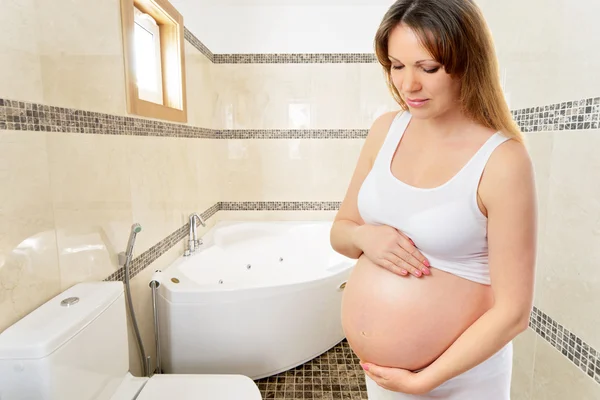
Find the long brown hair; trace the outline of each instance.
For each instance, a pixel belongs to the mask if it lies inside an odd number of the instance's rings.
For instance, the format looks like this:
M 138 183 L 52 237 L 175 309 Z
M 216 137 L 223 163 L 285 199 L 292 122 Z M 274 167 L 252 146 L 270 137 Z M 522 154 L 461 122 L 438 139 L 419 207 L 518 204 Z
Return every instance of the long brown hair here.
M 461 82 L 460 102 L 464 112 L 476 121 L 485 126 L 501 132 L 506 136 L 523 142 L 523 135 L 513 119 L 501 87 L 498 62 L 492 37 L 486 22 L 478 6 L 471 0 L 398 0 L 387 11 L 377 31 L 374 42 L 376 55 L 385 72 L 388 86 L 394 98 L 404 110 L 408 110 L 408 106 L 401 97 L 391 78 L 391 62 L 388 57 L 388 42 L 391 32 L 401 23 L 412 29 L 435 60 L 443 65 L 447 73 L 459 78 Z

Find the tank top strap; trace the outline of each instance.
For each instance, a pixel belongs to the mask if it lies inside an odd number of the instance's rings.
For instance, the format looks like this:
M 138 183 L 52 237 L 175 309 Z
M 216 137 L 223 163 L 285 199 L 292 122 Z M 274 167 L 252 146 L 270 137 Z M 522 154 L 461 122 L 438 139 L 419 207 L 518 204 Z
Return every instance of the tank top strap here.
M 499 132 L 497 132 L 489 138 L 473 157 L 469 163 L 463 176 L 463 179 L 467 179 L 467 183 L 474 185 L 474 189 L 477 190 L 481 177 L 489 159 L 496 148 L 510 138 L 503 135 Z
M 376 157 L 375 164 L 379 164 L 383 163 L 384 166 L 388 166 L 409 123 L 412 115 L 407 111 L 403 111 L 401 110 L 394 118 L 382 145 Z

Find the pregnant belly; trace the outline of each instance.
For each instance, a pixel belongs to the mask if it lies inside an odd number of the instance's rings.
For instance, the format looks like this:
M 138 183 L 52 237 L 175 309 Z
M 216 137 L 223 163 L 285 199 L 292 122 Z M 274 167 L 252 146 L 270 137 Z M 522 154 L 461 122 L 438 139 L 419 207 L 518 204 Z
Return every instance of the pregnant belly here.
M 342 302 L 342 325 L 350 347 L 361 360 L 379 365 L 414 370 L 426 367 L 442 354 L 467 328 L 493 305 L 492 287 L 467 280 L 431 267 L 432 274 L 423 278 L 398 276 L 376 265 L 363 255 L 359 259 L 349 278 L 344 291 Z

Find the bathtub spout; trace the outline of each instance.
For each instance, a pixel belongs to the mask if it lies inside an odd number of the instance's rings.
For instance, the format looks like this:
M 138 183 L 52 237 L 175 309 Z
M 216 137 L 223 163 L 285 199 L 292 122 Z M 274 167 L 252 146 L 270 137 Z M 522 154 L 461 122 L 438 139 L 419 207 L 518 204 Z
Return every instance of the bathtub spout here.
M 188 244 L 188 248 L 183 255 L 188 256 L 194 254 L 198 246 L 202 245 L 202 240 L 197 238 L 196 222 L 196 218 L 204 228 L 206 225 L 205 220 L 197 213 L 192 213 L 189 218 L 189 224 L 190 226 Z

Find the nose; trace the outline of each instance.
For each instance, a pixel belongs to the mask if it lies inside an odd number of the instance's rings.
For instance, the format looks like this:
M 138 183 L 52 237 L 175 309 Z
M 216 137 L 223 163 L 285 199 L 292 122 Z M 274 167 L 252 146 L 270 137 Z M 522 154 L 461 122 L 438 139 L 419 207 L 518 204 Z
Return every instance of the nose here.
M 404 75 L 402 81 L 402 90 L 406 93 L 413 92 L 417 91 L 421 89 L 420 83 L 415 75 L 415 73 L 407 68 L 405 68 Z

